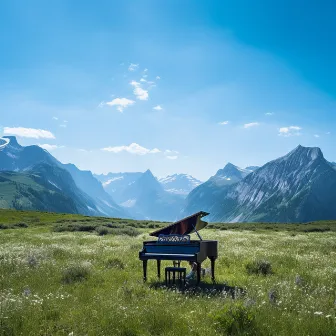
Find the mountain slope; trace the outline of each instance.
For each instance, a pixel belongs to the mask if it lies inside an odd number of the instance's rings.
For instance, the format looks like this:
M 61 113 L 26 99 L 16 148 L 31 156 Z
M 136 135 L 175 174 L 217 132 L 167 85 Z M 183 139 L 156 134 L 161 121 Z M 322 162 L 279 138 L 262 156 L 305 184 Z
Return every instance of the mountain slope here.
M 212 204 L 205 204 L 206 208 L 202 210 L 211 212 L 211 221 L 219 221 L 236 222 L 240 221 L 283 222 L 303 222 L 336 218 L 336 172 L 324 158 L 320 148 L 308 148 L 300 146 L 283 157 L 270 162 L 248 175 L 241 181 L 231 186 L 217 189 L 217 193 Z
M 131 214 L 137 219 L 152 219 L 164 221 L 174 221 L 181 207 L 183 198 L 178 195 L 171 194 L 165 191 L 162 186 L 149 170 L 148 170 L 126 188 L 124 190 L 120 196 L 120 204 L 128 209 Z
M 64 165 L 56 159 L 48 152 L 38 146 L 30 146 L 24 147 L 19 145 L 15 137 L 3 137 L 10 140 L 9 144 L 0 152 L 0 171 L 10 171 L 23 172 L 35 170 L 42 164 L 47 165 L 48 169 L 44 170 L 44 178 L 47 179 L 46 173 L 57 172 L 57 176 L 61 180 L 67 181 L 69 188 L 63 188 L 67 196 L 70 192 L 72 196 L 76 200 L 79 213 L 99 216 L 124 217 L 130 217 L 127 213 L 113 201 L 110 195 L 106 193 L 99 182 L 92 176 L 91 172 L 80 171 L 75 165 Z
M 143 173 L 141 172 L 129 172 L 127 173 L 109 173 L 105 175 L 104 174 L 98 175 L 94 175 L 95 178 L 101 182 L 106 192 L 113 197 L 113 198 L 118 204 L 121 200 L 122 194 L 128 186 L 136 181 Z
M 126 213 L 126 211 L 116 204 L 112 197 L 105 191 L 102 185 L 93 175 L 90 171 L 83 171 L 79 169 L 73 164 L 63 164 L 62 167 L 68 171 L 71 175 L 75 182 L 78 187 L 88 195 L 89 195 L 94 199 L 96 208 L 102 213 L 107 216 L 111 215 L 119 217 L 130 217 L 130 215 Z
M 78 210 L 74 201 L 63 193 L 52 187 L 48 188 L 45 187 L 44 183 L 39 183 L 39 177 L 32 173 L 28 172 L 24 173 L 12 172 L 0 172 L 0 208 L 8 209 L 9 208 L 21 210 L 29 210 L 50 211 L 64 213 L 78 213 Z
M 158 179 L 158 180 L 166 191 L 175 194 L 186 196 L 195 188 L 202 183 L 202 182 L 198 180 L 190 175 L 186 174 L 173 174 L 175 175 L 170 175 L 166 177 Z
M 213 205 L 220 198 L 222 193 L 231 185 L 238 182 L 248 175 L 252 171 L 240 168 L 230 163 L 229 163 L 222 169 L 218 170 L 215 175 L 209 178 L 209 180 L 195 188 L 195 189 L 191 191 L 186 200 L 185 205 L 181 213 L 181 216 L 189 215 L 196 212 L 202 210 L 206 211 L 210 209 Z

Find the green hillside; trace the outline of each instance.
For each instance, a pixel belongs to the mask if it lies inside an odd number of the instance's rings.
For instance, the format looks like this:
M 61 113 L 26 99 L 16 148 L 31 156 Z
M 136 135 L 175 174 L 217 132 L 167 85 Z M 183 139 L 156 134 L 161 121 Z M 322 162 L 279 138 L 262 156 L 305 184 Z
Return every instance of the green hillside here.
M 77 213 L 76 207 L 72 200 L 64 195 L 65 194 L 55 191 L 56 188 L 50 189 L 41 183 L 39 176 L 29 173 L 5 172 L 0 172 L 0 208 L 5 208 L 23 210 L 46 210 L 58 212 Z
M 224 224 L 209 225 L 202 233 L 203 239 L 214 239 L 219 241 L 219 257 L 216 263 L 216 285 L 212 284 L 208 274 L 203 278 L 200 288 L 192 282 L 185 288 L 165 287 L 163 280 L 158 282 L 156 276 L 156 263 L 149 262 L 148 282 L 144 284 L 142 280 L 142 263 L 137 259 L 144 240 L 150 239 L 148 233 L 162 223 L 27 211 L 0 210 L 0 303 L 0 335 L 157 335 L 280 335 L 334 335 L 336 328 L 336 273 L 336 233 L 331 231 L 317 232 L 289 231 L 289 224 L 273 230 L 264 225 L 250 224 L 232 226 Z M 334 227 L 335 223 L 329 222 L 322 224 Z M 203 265 L 206 269 L 210 266 L 207 260 Z M 322 223 L 311 223 L 316 227 Z M 171 264 L 166 261 L 163 266 Z

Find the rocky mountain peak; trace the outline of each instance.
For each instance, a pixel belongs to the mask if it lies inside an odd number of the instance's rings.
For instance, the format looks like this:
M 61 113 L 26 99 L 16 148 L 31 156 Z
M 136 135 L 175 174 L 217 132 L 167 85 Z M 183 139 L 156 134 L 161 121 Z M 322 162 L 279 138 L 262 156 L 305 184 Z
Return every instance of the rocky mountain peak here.
M 13 148 L 20 149 L 23 147 L 18 143 L 18 142 L 16 137 L 14 136 L 5 136 L 2 138 L 10 140 L 9 141 L 8 147 L 9 146 Z
M 323 153 L 322 152 L 320 148 L 316 147 L 305 147 L 299 144 L 296 148 L 283 157 L 283 159 L 298 160 L 298 162 L 303 162 L 301 161 L 306 160 L 310 161 L 311 160 L 324 159 Z

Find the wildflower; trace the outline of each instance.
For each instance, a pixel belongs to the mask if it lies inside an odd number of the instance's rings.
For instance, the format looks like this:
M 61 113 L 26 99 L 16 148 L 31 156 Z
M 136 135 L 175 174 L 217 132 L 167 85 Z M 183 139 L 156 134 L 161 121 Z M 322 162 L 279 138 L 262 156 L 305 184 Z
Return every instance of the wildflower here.
M 327 315 L 324 317 L 328 318 L 332 316 L 331 315 Z
M 314 312 L 314 315 L 319 315 L 319 316 L 323 314 L 323 312 Z

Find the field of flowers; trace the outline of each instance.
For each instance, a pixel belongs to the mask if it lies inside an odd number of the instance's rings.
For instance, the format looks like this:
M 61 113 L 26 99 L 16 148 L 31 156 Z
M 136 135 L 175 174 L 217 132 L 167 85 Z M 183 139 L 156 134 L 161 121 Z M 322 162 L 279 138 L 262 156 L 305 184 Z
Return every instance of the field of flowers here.
M 218 227 L 201 231 L 204 239 L 215 239 L 219 241 L 219 256 L 216 267 L 217 284 L 213 286 L 209 277 L 205 276 L 202 286 L 196 288 L 192 282 L 186 288 L 164 287 L 164 281 L 157 282 L 155 262 L 149 262 L 149 281 L 144 284 L 142 280 L 142 265 L 138 258 L 138 252 L 151 229 L 139 226 L 137 234 L 128 235 L 128 231 L 117 231 L 113 234 L 101 234 L 101 231 L 56 230 L 53 221 L 58 223 L 63 219 L 60 215 L 51 219 L 47 216 L 34 224 L 25 213 L 16 216 L 12 223 L 16 223 L 20 215 L 27 225 L 11 225 L 11 213 L 0 217 L 0 225 L 6 218 L 7 227 L 0 230 L 0 335 L 208 335 L 336 335 L 336 233 L 331 231 L 323 232 L 294 232 L 285 230 L 222 230 Z M 70 217 L 66 219 L 67 225 L 78 218 Z M 108 219 L 100 219 L 99 226 Z M 209 267 L 209 262 L 204 262 L 204 268 Z

